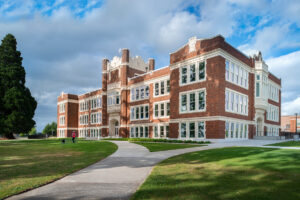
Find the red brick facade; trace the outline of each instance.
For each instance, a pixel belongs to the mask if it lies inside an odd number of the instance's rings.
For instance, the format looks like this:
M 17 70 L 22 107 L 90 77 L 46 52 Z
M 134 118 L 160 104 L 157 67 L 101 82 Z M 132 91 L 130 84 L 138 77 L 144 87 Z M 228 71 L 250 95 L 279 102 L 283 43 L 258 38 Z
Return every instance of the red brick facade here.
M 166 67 L 155 70 L 155 60 L 151 58 L 146 64 L 140 57 L 131 58 L 128 49 L 122 49 L 122 57 L 116 57 L 111 61 L 103 58 L 102 67 L 102 89 L 81 95 L 62 94 L 58 99 L 57 117 L 58 125 L 58 137 L 70 137 L 72 130 L 80 137 L 146 137 L 184 139 L 241 139 L 252 138 L 262 130 L 266 133 L 271 129 L 275 134 L 280 124 L 281 96 L 281 80 L 267 71 L 260 70 L 259 66 L 264 62 L 258 57 L 251 58 L 246 56 L 226 42 L 221 35 L 210 39 L 198 40 L 194 38 L 190 39 L 188 43 L 177 51 L 170 54 L 170 65 Z M 279 100 L 261 98 L 255 95 L 257 81 L 255 77 L 260 73 L 265 74 L 275 87 L 279 89 Z M 279 109 L 278 120 L 272 113 L 272 120 L 266 108 L 271 105 Z M 226 105 L 226 95 L 232 94 L 232 98 L 228 97 L 232 102 L 232 111 L 228 111 L 229 101 Z M 235 66 L 231 75 L 227 68 L 229 61 Z M 232 81 L 237 71 L 237 82 L 229 81 L 228 77 L 233 76 Z M 65 111 L 61 112 L 60 105 L 65 105 Z M 65 117 L 65 123 L 61 124 L 61 116 Z M 185 77 L 190 81 L 185 83 Z

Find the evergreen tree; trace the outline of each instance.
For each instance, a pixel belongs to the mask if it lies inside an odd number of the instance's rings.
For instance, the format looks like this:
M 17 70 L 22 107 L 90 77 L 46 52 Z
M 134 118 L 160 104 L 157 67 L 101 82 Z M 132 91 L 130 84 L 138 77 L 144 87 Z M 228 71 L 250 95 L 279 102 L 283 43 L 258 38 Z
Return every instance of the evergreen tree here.
M 26 75 L 24 67 L 22 65 L 22 59 L 20 51 L 17 50 L 17 42 L 15 38 L 12 34 L 7 34 L 2 41 L 0 48 L 0 134 L 7 138 L 12 139 L 14 138 L 13 133 L 29 132 L 35 124 L 35 122 L 33 119 L 35 110 L 37 106 L 37 102 L 35 100 L 31 95 L 31 93 L 29 89 L 25 87 L 25 75 Z

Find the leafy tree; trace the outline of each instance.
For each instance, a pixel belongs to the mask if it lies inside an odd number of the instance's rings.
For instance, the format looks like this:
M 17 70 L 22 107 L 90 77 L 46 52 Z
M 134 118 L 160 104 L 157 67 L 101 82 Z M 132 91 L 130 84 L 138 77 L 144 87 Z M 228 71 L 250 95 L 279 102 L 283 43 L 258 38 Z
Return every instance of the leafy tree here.
M 53 132 L 53 135 L 56 135 L 57 130 L 57 126 L 56 122 L 52 122 L 51 124 L 47 124 L 43 130 L 43 132 L 41 133 L 45 134 L 52 135 Z
M 32 127 L 32 128 L 28 133 L 28 135 L 33 135 L 37 134 L 37 132 L 36 127 Z
M 14 138 L 13 133 L 26 133 L 30 131 L 35 124 L 33 118 L 37 103 L 32 96 L 30 91 L 25 85 L 25 77 L 26 73 L 24 68 L 22 65 L 22 59 L 20 51 L 17 50 L 17 42 L 15 38 L 12 34 L 7 34 L 2 41 L 0 48 L 0 134 L 7 138 L 12 139 Z

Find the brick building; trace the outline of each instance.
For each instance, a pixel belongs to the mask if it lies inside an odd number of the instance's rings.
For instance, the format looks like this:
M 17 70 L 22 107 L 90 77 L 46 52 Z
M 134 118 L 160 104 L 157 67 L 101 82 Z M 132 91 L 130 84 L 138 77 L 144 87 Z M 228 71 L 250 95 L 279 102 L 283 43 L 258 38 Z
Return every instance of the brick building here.
M 62 94 L 58 97 L 57 117 L 58 125 L 57 137 L 70 137 L 72 131 L 76 131 L 79 137 L 139 137 L 193 139 L 209 139 L 213 138 L 224 139 L 244 139 L 256 136 L 277 136 L 280 130 L 281 90 L 281 80 L 270 73 L 266 64 L 263 60 L 261 53 L 252 57 L 248 57 L 227 43 L 221 35 L 208 39 L 190 38 L 187 44 L 170 54 L 170 65 L 159 69 L 155 69 L 155 60 L 150 58 L 146 64 L 141 57 L 130 57 L 129 49 L 122 49 L 122 57 L 114 57 L 111 61 L 103 58 L 102 65 L 102 88 L 82 95 Z
M 284 132 L 296 132 L 296 116 L 294 115 L 290 115 L 288 116 L 281 116 L 281 130 Z M 300 116 L 297 116 L 297 132 L 300 132 Z

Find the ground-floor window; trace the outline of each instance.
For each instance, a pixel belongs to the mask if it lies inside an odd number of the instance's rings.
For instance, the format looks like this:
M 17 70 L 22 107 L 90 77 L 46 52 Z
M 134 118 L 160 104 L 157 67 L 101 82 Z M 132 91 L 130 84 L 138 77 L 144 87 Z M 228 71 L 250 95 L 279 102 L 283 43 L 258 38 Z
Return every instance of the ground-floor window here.
M 248 139 L 248 125 L 247 123 L 237 122 L 230 121 L 226 121 L 225 124 L 225 138 L 232 139 Z
M 87 132 L 90 130 L 86 129 L 79 129 L 79 136 L 80 138 L 84 138 L 89 137 L 89 133 Z
M 98 128 L 91 128 L 90 131 L 90 137 L 92 138 L 96 138 L 101 137 L 101 130 Z
M 279 127 L 275 126 L 271 126 L 267 125 L 267 136 L 279 136 Z
M 153 126 L 154 128 L 154 137 L 157 138 L 168 138 L 169 136 L 169 124 L 160 124 Z
M 147 126 L 132 126 L 130 129 L 130 137 L 132 138 L 136 137 L 137 138 L 143 137 L 141 138 L 148 138 L 149 136 L 149 127 Z
M 205 122 L 203 121 L 196 121 L 192 122 L 184 122 L 180 123 L 180 138 L 186 139 L 184 138 L 191 139 L 197 138 L 202 139 L 206 138 L 205 131 Z
M 65 136 L 65 130 L 61 130 L 60 128 L 59 133 L 59 138 L 64 138 Z

